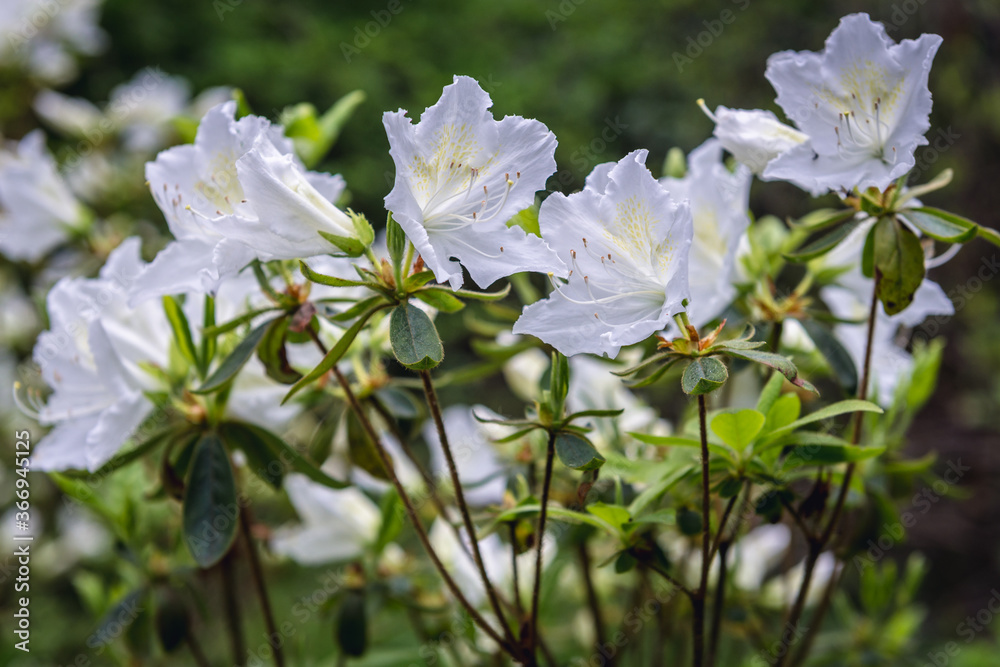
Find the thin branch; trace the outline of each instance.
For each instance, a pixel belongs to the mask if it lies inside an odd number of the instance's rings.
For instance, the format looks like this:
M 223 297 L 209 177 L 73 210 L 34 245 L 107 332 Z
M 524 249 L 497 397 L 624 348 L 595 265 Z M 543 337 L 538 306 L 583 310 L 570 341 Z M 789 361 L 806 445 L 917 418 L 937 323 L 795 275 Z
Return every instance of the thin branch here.
M 243 631 L 240 607 L 235 579 L 235 549 L 231 548 L 228 554 L 219 564 L 217 568 L 220 572 L 223 590 L 223 603 L 228 634 L 235 667 L 244 667 L 246 663 L 247 651 Z
M 605 646 L 604 626 L 601 612 L 600 601 L 597 595 L 591 572 L 591 561 L 586 542 L 582 540 L 578 546 L 578 555 L 580 562 L 580 566 L 585 586 L 588 603 L 594 626 L 595 634 L 595 639 L 599 646 Z M 608 667 L 614 667 L 614 656 L 610 656 L 604 664 Z
M 250 512 L 248 507 L 243 507 L 239 513 L 240 530 L 243 536 L 254 587 L 260 604 L 266 627 L 270 641 L 274 662 L 277 667 L 284 667 L 283 642 L 278 631 L 258 554 L 252 538 Z
M 186 643 L 190 652 L 195 662 L 198 667 L 211 667 L 211 664 L 205 655 L 199 643 L 193 633 L 191 628 L 189 628 L 185 638 Z
M 420 370 L 419 374 L 422 381 L 427 403 L 434 421 L 450 475 L 457 504 L 470 541 L 474 561 L 488 598 L 491 608 L 499 621 L 507 641 L 512 644 L 516 642 L 499 602 L 495 589 L 485 568 L 477 536 L 477 532 L 470 513 L 447 434 L 440 405 L 429 370 Z
M 693 616 L 693 667 L 701 667 L 704 663 L 704 605 L 707 592 L 711 550 L 710 517 L 710 491 L 709 458 L 706 421 L 707 409 L 704 394 L 698 394 L 698 401 L 700 437 L 701 443 L 702 493 L 702 563 L 699 586 L 696 595 L 692 596 Z
M 707 667 L 713 667 L 715 663 L 718 647 L 721 624 L 721 619 L 723 614 L 727 581 L 728 569 L 727 557 L 730 545 L 730 541 L 723 541 L 719 547 L 719 576 L 712 608 L 712 616 L 706 660 Z
M 381 440 L 364 411 L 346 378 L 335 364 L 331 371 L 343 391 L 349 406 L 358 419 L 363 429 L 371 442 L 382 465 L 401 500 L 421 543 L 448 589 L 459 604 L 466 610 L 473 622 L 477 625 L 506 652 L 516 659 L 520 658 L 518 648 L 499 635 L 468 600 L 449 573 L 431 544 L 426 530 L 414 506 L 411 498 L 397 476 L 392 462 Z M 307 327 L 307 330 L 321 352 L 326 353 L 326 347 L 311 328 Z
M 516 524 L 512 522 L 509 525 L 509 533 L 511 548 L 511 560 L 513 584 L 513 595 L 514 603 L 519 619 L 523 620 L 524 616 L 524 610 L 520 592 L 519 571 L 517 560 L 517 545 Z
M 803 580 L 788 618 L 788 624 L 796 628 L 804 610 L 806 599 L 817 560 L 831 538 L 842 513 L 855 468 L 855 463 L 848 463 L 830 519 L 819 537 L 809 540 L 809 551 L 806 559 Z M 866 348 L 862 372 L 858 389 L 858 400 L 866 400 L 870 375 L 878 302 L 876 280 L 874 285 L 868 317 Z M 854 420 L 851 444 L 856 446 L 860 441 L 864 413 L 858 412 Z M 785 667 L 790 652 L 785 651 L 777 660 L 776 667 Z M 806 658 L 805 654 L 800 654 L 801 658 Z
M 528 658 L 532 665 L 535 661 L 535 650 L 537 643 L 538 614 L 542 572 L 544 535 L 552 476 L 554 453 L 555 433 L 551 432 L 548 439 L 540 509 L 537 533 L 535 575 L 533 590 L 530 623 Z

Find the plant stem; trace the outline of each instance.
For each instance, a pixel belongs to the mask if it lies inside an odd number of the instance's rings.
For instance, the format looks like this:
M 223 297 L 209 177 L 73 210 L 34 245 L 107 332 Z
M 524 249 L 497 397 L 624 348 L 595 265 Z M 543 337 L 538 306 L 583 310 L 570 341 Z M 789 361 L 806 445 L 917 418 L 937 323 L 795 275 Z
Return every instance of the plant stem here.
M 698 398 L 702 478 L 702 563 L 699 586 L 696 595 L 692 596 L 693 616 L 693 667 L 701 667 L 704 663 L 704 616 L 711 551 L 710 521 L 710 498 L 709 457 L 706 420 L 707 412 L 705 396 L 699 393 Z
M 420 541 L 446 586 L 459 604 L 465 609 L 475 623 L 506 652 L 516 659 L 521 658 L 517 648 L 498 634 L 468 600 L 450 575 L 431 544 L 427 533 L 409 495 L 396 474 L 391 460 L 381 440 L 364 411 L 345 376 L 335 365 L 331 370 L 344 393 L 349 406 L 357 417 L 363 429 L 373 445 L 383 467 L 387 473 L 409 516 Z M 321 351 L 325 348 L 320 342 Z
M 799 649 L 791 663 L 793 667 L 801 664 L 809 654 L 814 639 L 825 615 L 831 603 L 834 591 L 838 586 L 846 570 L 843 566 L 828 582 L 821 599 L 812 617 L 812 621 L 806 630 Z
M 275 665 L 279 667 L 284 667 L 285 663 L 283 652 L 283 641 L 276 624 L 260 562 L 251 534 L 251 521 L 249 508 L 244 506 L 239 513 L 240 528 L 243 536 L 254 587 L 260 604 L 273 654 Z
M 521 598 L 517 557 L 517 545 L 516 524 L 512 522 L 509 525 L 509 535 L 511 547 L 511 559 L 513 586 L 513 597 L 516 610 L 519 617 L 519 623 L 523 621 L 524 613 L 523 603 Z
M 728 572 L 727 567 L 727 558 L 730 545 L 730 541 L 722 541 L 719 545 L 718 553 L 720 565 L 719 574 L 712 610 L 712 618 L 706 660 L 707 667 L 713 667 L 716 660 L 721 622 L 724 605 Z M 720 526 L 720 535 L 724 526 Z
M 223 600 L 228 633 L 233 657 L 233 664 L 237 667 L 245 667 L 247 652 L 243 632 L 241 615 L 235 579 L 235 550 L 231 548 L 226 557 L 219 563 L 218 568 L 221 576 L 223 591 Z
M 482 557 L 476 530 L 466 501 L 451 447 L 447 435 L 440 406 L 429 370 L 420 370 L 419 374 L 421 378 L 428 406 L 432 415 L 447 464 L 452 483 L 456 501 L 471 544 L 473 558 L 493 611 L 500 623 L 507 641 L 512 644 L 516 643 L 487 572 Z
M 359 421 L 363 429 L 374 447 L 381 463 L 403 504 L 421 543 L 445 584 L 458 603 L 466 610 L 473 622 L 477 625 L 506 652 L 516 660 L 521 660 L 520 652 L 515 645 L 501 637 L 466 598 L 449 573 L 431 544 L 426 530 L 409 495 L 398 478 L 391 460 L 378 434 L 375 430 L 351 388 L 350 383 L 335 364 L 331 371 L 345 395 L 348 405 Z M 307 327 L 307 331 L 319 350 L 325 355 L 328 350 L 311 327 Z
M 582 573 L 595 632 L 595 639 L 599 646 L 605 646 L 604 626 L 601 613 L 600 602 L 595 589 L 591 572 L 591 561 L 586 542 L 582 540 L 578 546 L 578 554 Z M 609 667 L 614 667 L 614 656 L 608 658 L 603 664 Z
M 837 525 L 845 503 L 855 468 L 854 462 L 848 464 L 837 497 L 834 508 L 826 527 L 818 537 L 806 537 L 809 541 L 809 551 L 806 559 L 803 580 L 788 618 L 788 625 L 795 629 L 801 618 L 817 559 L 829 542 Z M 866 400 L 869 381 L 878 303 L 876 281 L 872 296 L 868 317 L 867 338 L 863 367 L 858 389 L 858 400 Z M 851 441 L 852 446 L 859 444 L 863 422 L 863 413 L 859 412 L 855 416 Z M 775 667 L 784 667 L 791 652 L 786 650 L 778 659 Z M 800 652 L 799 657 L 804 660 L 805 654 Z
M 536 550 L 535 575 L 534 580 L 531 609 L 528 656 L 531 665 L 535 662 L 535 658 L 537 642 L 538 614 L 542 572 L 544 535 L 547 516 L 547 506 L 549 498 L 553 469 L 555 432 L 550 432 L 547 445 L 545 467 L 544 471 L 540 511 L 536 536 Z

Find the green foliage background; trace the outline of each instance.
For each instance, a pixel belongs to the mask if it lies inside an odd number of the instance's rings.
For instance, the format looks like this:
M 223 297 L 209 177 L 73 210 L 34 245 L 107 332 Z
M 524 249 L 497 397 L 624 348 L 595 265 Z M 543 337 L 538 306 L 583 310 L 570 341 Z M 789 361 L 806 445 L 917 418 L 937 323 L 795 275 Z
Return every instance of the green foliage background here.
M 392 166 L 380 113 L 405 107 L 414 116 L 435 101 L 454 73 L 471 75 L 492 94 L 497 115 L 514 114 L 543 120 L 559 139 L 557 157 L 563 178 L 549 181 L 553 191 L 579 189 L 592 164 L 615 159 L 636 148 L 650 149 L 649 165 L 658 165 L 672 145 L 690 151 L 710 135 L 713 126 L 694 103 L 703 96 L 710 106 L 778 109 L 763 74 L 767 55 L 783 49 L 817 50 L 843 14 L 862 10 L 891 25 L 896 40 L 934 31 L 945 38 L 929 80 L 934 99 L 930 141 L 943 133 L 956 141 L 935 157 L 925 147 L 917 156 L 928 164 L 924 180 L 949 166 L 956 171 L 952 186 L 927 198 L 927 204 L 957 211 L 987 226 L 1000 227 L 1000 27 L 1000 4 L 993 0 L 883 0 L 876 2 L 793 0 L 667 0 L 627 3 L 592 0 L 464 0 L 372 2 L 221 0 L 108 0 L 101 21 L 111 38 L 109 50 L 84 64 L 83 76 L 64 92 L 104 101 L 112 88 L 147 66 L 189 78 L 195 91 L 218 84 L 241 87 L 256 112 L 276 119 L 283 106 L 309 100 L 322 110 L 350 90 L 363 89 L 368 96 L 321 168 L 345 175 L 357 209 L 379 220 L 382 198 L 391 187 Z M 1000 253 L 985 244 L 975 244 L 932 275 L 956 301 L 956 317 L 921 327 L 916 335 L 945 336 L 949 342 L 936 398 L 910 432 L 914 455 L 937 449 L 941 461 L 960 458 L 973 469 L 962 485 L 968 497 L 961 502 L 945 501 L 916 526 L 905 549 L 918 548 L 929 556 L 932 570 L 923 594 L 931 602 L 928 644 L 955 640 L 955 625 L 982 605 L 1000 575 L 1000 486 L 994 481 L 1000 473 L 1000 343 Z M 753 211 L 795 216 L 811 206 L 807 196 L 790 185 L 755 183 L 752 202 Z M 991 665 L 988 651 L 980 663 L 969 649 L 950 664 Z M 291 601 L 288 588 L 279 593 L 278 606 Z M 60 611 L 50 623 L 70 623 Z

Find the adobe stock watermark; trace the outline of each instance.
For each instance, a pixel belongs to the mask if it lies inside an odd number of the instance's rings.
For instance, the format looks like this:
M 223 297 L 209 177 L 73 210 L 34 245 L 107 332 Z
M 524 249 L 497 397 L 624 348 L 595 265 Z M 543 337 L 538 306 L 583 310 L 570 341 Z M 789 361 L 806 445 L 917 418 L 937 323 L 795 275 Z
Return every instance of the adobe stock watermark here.
M 551 28 L 554 32 L 560 23 L 567 21 L 570 16 L 575 12 L 577 8 L 586 2 L 586 0 L 561 0 L 555 9 L 546 9 L 545 16 Z
M 552 178 L 562 186 L 566 186 L 572 183 L 577 174 L 588 173 L 592 167 L 600 161 L 600 157 L 606 152 L 609 146 L 620 138 L 629 125 L 622 122 L 619 116 L 604 118 L 604 126 L 596 137 L 587 143 L 579 146 L 571 153 L 570 160 L 573 168 L 566 168 L 557 172 Z
M 726 27 L 734 23 L 740 13 L 746 10 L 750 4 L 750 0 L 731 0 L 732 4 L 736 6 L 736 10 L 728 8 L 721 10 L 717 18 L 701 21 L 705 29 L 692 36 L 688 36 L 684 53 L 675 50 L 671 56 L 679 73 L 683 73 L 685 67 L 689 66 L 709 48 L 723 33 Z
M 991 596 L 984 606 L 973 615 L 969 615 L 962 621 L 956 625 L 955 632 L 966 644 L 970 643 L 991 624 L 1000 612 L 1000 592 L 995 588 L 990 591 Z M 926 654 L 929 661 L 921 663 L 920 667 L 946 667 L 952 663 L 952 659 L 961 654 L 962 647 L 958 642 L 949 641 L 938 651 L 931 650 Z
M 927 0 L 904 0 L 901 2 L 896 2 L 892 5 L 888 20 L 883 20 L 886 30 L 890 33 L 899 29 L 926 4 Z
M 358 25 L 354 26 L 354 33 L 352 42 L 341 41 L 339 46 L 346 62 L 350 64 L 353 58 L 361 54 L 381 33 L 405 7 L 400 0 L 389 0 L 384 9 L 378 10 L 371 10 L 370 14 L 373 20 L 367 22 L 362 26 Z
M 962 284 L 954 286 L 947 292 L 947 296 L 952 303 L 955 315 L 959 312 L 982 290 L 986 283 L 992 280 L 1000 271 L 1000 259 L 996 253 L 988 257 L 984 256 L 980 258 L 980 262 L 973 275 Z M 940 331 L 941 327 L 951 320 L 954 315 L 936 315 L 928 318 L 913 330 L 912 341 L 921 340 L 926 343 Z

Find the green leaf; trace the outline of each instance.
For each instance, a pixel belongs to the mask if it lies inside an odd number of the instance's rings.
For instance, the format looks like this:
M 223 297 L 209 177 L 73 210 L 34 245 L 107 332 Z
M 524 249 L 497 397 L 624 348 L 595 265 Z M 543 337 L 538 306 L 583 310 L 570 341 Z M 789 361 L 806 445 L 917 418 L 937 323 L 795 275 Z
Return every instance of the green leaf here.
M 986 240 L 996 246 L 1000 247 L 1000 232 L 994 229 L 983 226 L 979 226 L 978 231 L 978 236 Z
M 567 509 L 559 506 L 550 504 L 547 509 L 547 515 L 554 519 L 576 524 L 586 524 L 607 532 L 614 536 L 621 537 L 622 531 L 602 518 L 585 513 Z M 494 523 L 506 523 L 525 515 L 534 515 L 540 511 L 540 505 L 536 503 L 530 503 L 505 510 L 496 517 Z
M 711 430 L 721 439 L 737 451 L 741 451 L 750 444 L 761 430 L 765 422 L 765 415 L 755 410 L 745 409 L 734 413 L 723 413 L 716 416 L 711 423 Z
M 175 297 L 171 296 L 164 296 L 162 300 L 165 313 L 172 330 L 174 339 L 183 358 L 196 367 L 201 371 L 205 370 L 197 352 L 186 315 Z
M 757 402 L 756 409 L 763 414 L 767 414 L 770 411 L 771 407 L 781 394 L 781 390 L 784 382 L 784 376 L 776 371 L 771 376 L 761 393 Z
M 213 434 L 206 434 L 198 442 L 187 481 L 183 501 L 183 535 L 185 543 L 198 565 L 204 569 L 212 566 L 226 554 L 235 539 L 238 523 L 239 508 L 234 477 L 228 455 L 219 437 Z
M 783 254 L 786 259 L 793 262 L 805 262 L 819 257 L 831 251 L 849 235 L 860 223 L 855 219 L 840 226 L 819 238 L 807 244 L 795 252 Z M 853 217 L 854 211 L 844 212 L 845 221 Z
M 876 223 L 874 231 L 873 261 L 876 284 L 876 295 L 883 304 L 888 315 L 893 315 L 902 311 L 912 302 L 914 294 L 922 282 L 925 274 L 924 253 L 918 238 L 910 229 L 892 217 L 883 217 Z
M 390 211 L 387 216 L 386 227 L 386 236 L 387 248 L 391 263 L 395 269 L 399 269 L 396 275 L 401 275 L 402 263 L 405 254 L 407 239 L 404 231 Z
M 663 163 L 662 172 L 664 177 L 683 179 L 687 172 L 687 161 L 684 153 L 682 149 L 676 146 L 669 149 Z
M 241 437 L 255 437 L 267 445 L 277 459 L 291 469 L 304 475 L 310 479 L 331 489 L 342 489 L 351 485 L 347 482 L 343 482 L 329 476 L 281 438 L 266 429 L 253 424 L 242 422 L 226 422 L 223 427 L 230 433 L 233 428 L 239 429 L 243 432 Z
M 247 323 L 262 314 L 278 310 L 275 306 L 251 310 L 228 322 L 203 329 L 202 334 L 206 338 L 211 337 L 213 338 L 234 330 L 242 325 Z
M 611 525 L 620 528 L 631 521 L 631 517 L 629 511 L 624 507 L 617 505 L 612 505 L 601 502 L 595 502 L 586 506 L 586 511 L 593 515 L 602 519 Z
M 942 217 L 936 214 L 937 209 L 927 208 L 906 209 L 901 214 L 904 218 L 919 229 L 926 235 L 936 240 L 948 243 L 965 243 L 977 235 L 978 228 L 976 224 L 957 216 Z
M 391 487 L 384 495 L 380 503 L 381 517 L 379 531 L 375 545 L 375 554 L 380 554 L 386 546 L 395 540 L 401 532 L 404 524 L 404 507 L 395 489 Z
M 318 230 L 318 234 L 330 243 L 339 249 L 349 257 L 358 257 L 364 252 L 365 246 L 361 241 L 353 237 L 338 235 L 322 230 Z
M 862 272 L 865 277 L 870 279 L 874 278 L 874 251 L 875 225 L 873 225 L 866 236 L 865 242 L 862 250 L 861 267 Z
M 689 395 L 700 395 L 709 393 L 722 386 L 728 378 L 728 372 L 723 362 L 713 357 L 700 357 L 692 360 L 685 370 L 682 377 L 682 390 Z
M 683 507 L 677 510 L 676 518 L 677 524 L 682 534 L 690 536 L 699 535 L 703 532 L 702 529 L 703 523 L 701 514 L 686 507 Z
M 255 475 L 276 489 L 280 489 L 287 470 L 287 466 L 280 456 L 258 432 L 239 422 L 226 422 L 219 427 L 222 437 L 230 447 L 234 446 L 243 451 L 246 456 L 248 467 Z
M 364 91 L 356 90 L 345 95 L 336 101 L 318 120 L 318 126 L 320 133 L 320 139 L 315 147 L 315 154 L 308 156 L 314 161 L 306 163 L 309 167 L 313 166 L 323 158 L 338 138 L 346 123 L 355 110 L 366 98 Z
M 541 236 L 540 228 L 538 219 L 539 207 L 533 204 L 533 205 L 520 211 L 507 221 L 506 226 L 511 227 L 517 226 L 524 230 L 527 234 L 531 234 L 537 236 Z
M 700 449 L 701 445 L 700 440 L 678 436 L 658 436 L 635 432 L 630 432 L 627 434 L 642 442 L 657 446 L 674 446 Z M 708 447 L 710 452 L 728 460 L 733 461 L 735 452 L 727 446 L 709 442 Z
M 257 348 L 257 356 L 264 366 L 267 376 L 281 384 L 293 384 L 303 376 L 291 366 L 287 358 L 286 343 L 288 334 L 289 324 L 287 317 L 280 317 L 271 323 Z
M 511 285 L 507 284 L 503 289 L 493 292 L 484 292 L 461 289 L 451 291 L 459 297 L 466 299 L 470 299 L 482 301 L 499 301 L 506 297 L 511 292 Z
M 773 404 L 767 414 L 766 425 L 766 432 L 769 433 L 778 429 L 786 426 L 798 419 L 801 413 L 801 402 L 798 396 L 793 393 L 788 393 L 778 398 Z
M 360 657 L 366 652 L 368 641 L 368 628 L 364 588 L 349 588 L 345 594 L 338 613 L 336 632 L 336 639 L 344 655 L 354 657 Z
M 858 382 L 857 369 L 853 359 L 840 342 L 827 327 L 816 321 L 809 319 L 799 320 L 813 342 L 829 364 L 838 382 L 848 395 L 855 394 Z
M 810 382 L 798 377 L 797 367 L 786 357 L 774 353 L 758 350 L 729 350 L 727 354 L 769 367 L 781 373 L 793 384 L 818 394 L 816 389 Z
M 303 261 L 299 261 L 301 272 L 305 278 L 314 283 L 335 287 L 353 287 L 360 286 L 371 287 L 375 284 L 369 282 L 345 279 L 333 276 L 329 276 L 315 272 Z
M 809 213 L 798 220 L 791 223 L 791 228 L 812 232 L 827 228 L 852 219 L 856 214 L 855 209 L 820 209 Z
M 336 365 L 346 353 L 350 346 L 372 315 L 381 310 L 391 305 L 386 303 L 379 303 L 361 315 L 355 323 L 343 333 L 338 341 L 328 352 L 317 366 L 294 385 L 282 400 L 283 405 L 303 388 L 323 375 Z
M 197 394 L 205 394 L 213 392 L 221 388 L 239 372 L 252 355 L 254 351 L 275 319 L 271 319 L 261 324 L 251 331 L 246 338 L 239 343 L 230 354 L 209 377 L 202 386 L 191 391 Z
M 794 449 L 785 460 L 784 468 L 789 468 L 805 466 L 819 466 L 850 462 L 855 462 L 879 456 L 885 452 L 885 447 L 861 447 L 850 445 L 805 445 Z
M 576 434 L 562 432 L 557 434 L 555 441 L 555 450 L 561 462 L 568 467 L 580 471 L 586 471 L 600 468 L 607 461 L 586 438 Z
M 450 289 L 442 288 L 427 288 L 414 293 L 415 297 L 440 311 L 447 313 L 452 313 L 457 312 L 463 309 L 466 305 L 459 299 L 458 299 Z
M 872 402 L 853 399 L 849 399 L 826 406 L 802 418 L 796 420 L 784 426 L 775 429 L 767 434 L 768 439 L 782 433 L 798 429 L 806 425 L 844 414 L 858 412 L 866 412 L 883 413 L 882 408 Z
M 394 307 L 390 321 L 390 343 L 396 359 L 405 367 L 411 370 L 427 370 L 435 367 L 443 361 L 444 351 L 440 338 L 434 325 L 426 313 L 409 303 Z

